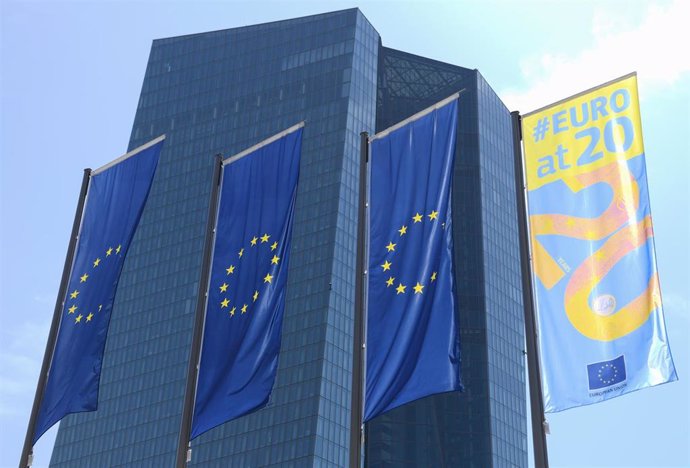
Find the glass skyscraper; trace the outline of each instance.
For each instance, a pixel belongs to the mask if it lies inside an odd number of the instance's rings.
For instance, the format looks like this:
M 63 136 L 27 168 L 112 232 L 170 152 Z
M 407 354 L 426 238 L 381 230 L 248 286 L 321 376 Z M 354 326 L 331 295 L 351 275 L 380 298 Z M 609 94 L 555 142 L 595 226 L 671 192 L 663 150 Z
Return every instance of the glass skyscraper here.
M 459 322 L 461 326 L 464 392 L 425 398 L 384 415 L 367 424 L 365 461 L 369 467 L 526 466 L 526 419 L 523 353 L 523 334 L 510 113 L 478 72 L 383 47 L 380 36 L 358 9 L 349 10 L 214 32 L 156 40 L 152 46 L 129 146 L 135 147 L 165 132 L 167 136 L 156 178 L 121 277 L 104 358 L 98 411 L 67 416 L 61 423 L 51 461 L 53 467 L 173 466 L 179 429 L 209 199 L 213 155 L 230 156 L 302 120 L 306 122 L 292 246 L 282 344 L 277 381 L 268 407 L 219 427 L 193 440 L 192 467 L 347 467 L 349 442 L 359 144 L 360 131 L 377 132 L 462 89 L 455 173 L 453 211 Z

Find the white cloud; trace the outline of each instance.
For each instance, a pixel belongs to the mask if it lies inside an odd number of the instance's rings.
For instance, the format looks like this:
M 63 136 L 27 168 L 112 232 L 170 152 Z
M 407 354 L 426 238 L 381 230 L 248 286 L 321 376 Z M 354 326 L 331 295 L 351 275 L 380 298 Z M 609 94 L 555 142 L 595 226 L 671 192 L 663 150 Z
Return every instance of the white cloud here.
M 597 10 L 592 21 L 593 46 L 571 56 L 554 53 L 546 53 L 538 57 L 527 57 L 521 63 L 521 72 L 528 85 L 527 89 L 509 89 L 501 93 L 502 99 L 510 109 L 517 109 L 524 113 L 530 111 L 633 71 L 637 71 L 641 96 L 672 85 L 682 78 L 690 75 L 690 60 L 687 54 L 687 46 L 690 42 L 690 3 L 686 0 L 677 0 L 665 6 L 651 5 L 646 11 L 641 22 L 636 26 L 625 24 L 620 14 L 612 14 L 612 11 Z

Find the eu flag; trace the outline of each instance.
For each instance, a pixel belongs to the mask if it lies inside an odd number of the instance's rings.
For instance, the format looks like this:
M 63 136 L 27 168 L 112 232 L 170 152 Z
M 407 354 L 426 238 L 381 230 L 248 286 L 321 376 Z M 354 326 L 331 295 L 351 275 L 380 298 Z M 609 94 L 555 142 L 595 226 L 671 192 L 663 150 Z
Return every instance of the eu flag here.
M 589 386 L 589 391 L 598 390 L 614 386 L 618 384 L 626 381 L 626 375 L 625 356 L 622 355 L 617 358 L 587 365 L 587 369 Z
M 280 345 L 291 235 L 301 153 L 302 125 L 298 125 L 246 154 L 241 154 L 224 161 L 204 331 L 191 435 L 192 439 L 221 424 L 264 407 L 268 402 L 276 375 Z
M 163 142 L 162 138 L 139 148 L 103 168 L 91 173 L 78 241 L 62 312 L 56 343 L 33 437 L 34 444 L 47 430 L 67 414 L 96 410 L 102 360 L 111 313 L 121 270 L 150 190 Z
M 366 354 L 366 381 L 364 421 L 409 402 L 429 395 L 461 389 L 459 340 L 455 314 L 451 212 L 451 187 L 456 138 L 457 102 L 457 97 L 448 103 L 438 105 L 425 115 L 415 117 L 411 122 L 373 137 L 371 142 L 369 271 Z

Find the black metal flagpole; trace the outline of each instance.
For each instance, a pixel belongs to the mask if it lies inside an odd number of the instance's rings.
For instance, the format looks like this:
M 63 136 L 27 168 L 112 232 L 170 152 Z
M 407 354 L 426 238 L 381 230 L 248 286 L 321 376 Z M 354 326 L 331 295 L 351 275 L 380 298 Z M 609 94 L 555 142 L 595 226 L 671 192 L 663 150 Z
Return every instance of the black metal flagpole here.
M 188 366 L 183 409 L 176 456 L 176 468 L 185 468 L 191 459 L 190 435 L 196 390 L 199 360 L 201 352 L 201 347 L 210 273 L 210 267 L 215 230 L 220 186 L 220 177 L 222 165 L 222 159 L 221 155 L 216 155 L 214 162 L 213 179 L 209 205 L 200 279 L 198 288 L 193 335 Z
M 518 111 L 511 112 L 514 147 L 515 171 L 515 180 L 520 248 L 523 302 L 524 308 L 530 402 L 535 468 L 548 468 L 548 459 L 542 391 L 538 350 L 533 291 L 527 222 L 527 216 L 525 196 L 524 172 L 521 147 L 522 136 L 521 131 L 521 117 Z
M 19 468 L 25 468 L 30 467 L 33 461 L 33 438 L 38 414 L 43 397 L 59 328 L 61 316 L 75 254 L 84 207 L 90 181 L 91 169 L 87 167 L 84 171 L 81 188 L 64 265 L 63 272 L 55 305 L 54 313 L 47 342 L 32 409 L 19 464 Z
M 359 199 L 356 263 L 353 346 L 352 392 L 351 407 L 351 421 L 349 463 L 349 468 L 360 468 L 362 447 L 363 385 L 364 310 L 364 289 L 366 278 L 365 252 L 366 240 L 367 178 L 368 148 L 369 141 L 368 132 L 361 132 L 360 137 Z

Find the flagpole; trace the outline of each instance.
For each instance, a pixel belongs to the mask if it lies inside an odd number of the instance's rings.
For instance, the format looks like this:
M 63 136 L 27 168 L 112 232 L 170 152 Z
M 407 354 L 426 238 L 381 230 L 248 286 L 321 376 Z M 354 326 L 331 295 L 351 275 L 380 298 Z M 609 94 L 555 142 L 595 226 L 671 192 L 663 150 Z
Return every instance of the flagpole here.
M 523 164 L 521 146 L 522 137 L 521 132 L 521 118 L 518 110 L 511 113 L 514 149 L 515 169 L 515 180 L 517 207 L 518 229 L 519 233 L 523 300 L 524 309 L 529 388 L 531 412 L 531 421 L 535 468 L 548 468 L 548 457 L 545 427 L 546 422 L 544 416 L 540 369 L 537 340 L 537 332 L 535 318 L 535 313 L 528 233 L 527 214 L 525 198 L 525 186 L 523 174 Z
M 365 252 L 366 238 L 367 182 L 367 171 L 369 136 L 367 132 L 361 132 L 360 138 L 359 193 L 356 267 L 353 342 L 352 395 L 351 404 L 351 421 L 349 463 L 349 468 L 360 468 L 361 461 L 362 445 L 363 381 L 364 377 L 363 365 L 364 331 L 364 286 L 366 279 Z
M 220 184 L 220 178 L 222 163 L 222 155 L 216 155 L 214 159 L 213 179 L 208 212 L 206 232 L 198 290 L 193 334 L 187 373 L 184 403 L 176 456 L 176 468 L 185 468 L 191 459 L 190 437 L 198 373 L 198 368 L 201 351 L 201 346 L 208 290 L 213 243 L 215 232 Z
M 30 467 L 33 461 L 33 438 L 39 410 L 44 395 L 45 387 L 56 341 L 63 307 L 75 254 L 83 212 L 91 174 L 91 168 L 84 169 L 81 188 L 64 265 L 63 272 L 56 301 L 52 320 L 34 400 L 20 461 L 19 468 L 25 468 Z

